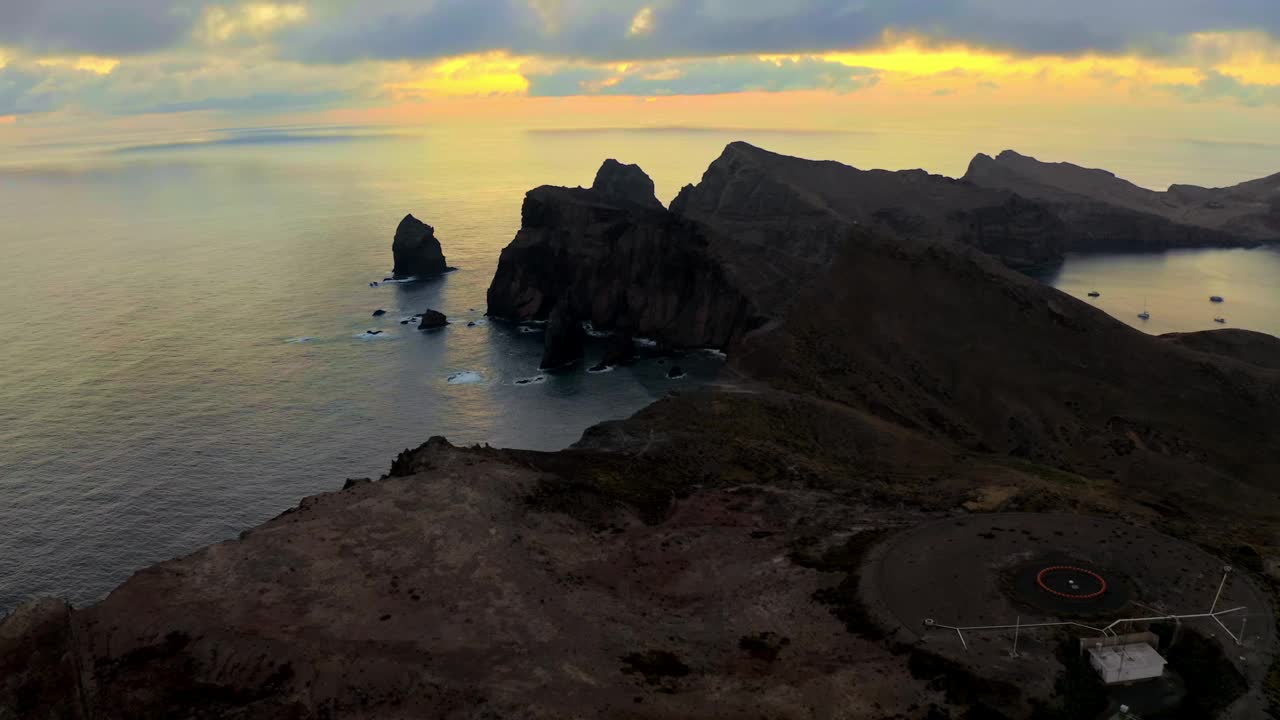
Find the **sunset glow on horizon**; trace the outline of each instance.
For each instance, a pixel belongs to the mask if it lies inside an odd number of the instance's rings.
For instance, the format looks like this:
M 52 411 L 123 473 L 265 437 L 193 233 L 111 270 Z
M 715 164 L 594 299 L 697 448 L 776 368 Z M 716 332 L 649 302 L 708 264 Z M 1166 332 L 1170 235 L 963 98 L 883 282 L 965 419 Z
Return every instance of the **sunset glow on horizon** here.
M 173 127 L 257 124 L 279 120 L 420 123 L 450 121 L 565 126 L 608 124 L 658 125 L 708 122 L 756 127 L 783 121 L 797 128 L 836 127 L 847 121 L 840 114 L 855 108 L 899 116 L 945 111 L 963 116 L 984 107 L 1010 109 L 1026 117 L 1105 112 L 1109 108 L 1204 117 L 1209 107 L 1258 132 L 1280 119 L 1280 44 L 1274 19 L 1252 12 L 1253 2 L 1222 3 L 1213 14 L 1190 2 L 1163 3 L 1159 22 L 1099 0 L 1082 0 L 1093 12 L 1067 16 L 1056 10 L 1038 11 L 1007 0 L 965 0 L 966 14 L 901 9 L 893 5 L 806 0 L 788 8 L 748 1 L 729 5 L 711 0 L 600 3 L 587 0 L 501 0 L 424 4 L 385 0 L 358 5 L 333 1 L 180 3 L 175 0 L 131 0 L 112 10 L 105 26 L 85 21 L 88 0 L 53 0 L 26 14 L 0 10 L 0 143 L 11 144 L 146 125 L 145 116 L 166 116 Z M 733 122 L 710 114 L 733 111 Z M 751 99 L 768 92 L 764 105 Z

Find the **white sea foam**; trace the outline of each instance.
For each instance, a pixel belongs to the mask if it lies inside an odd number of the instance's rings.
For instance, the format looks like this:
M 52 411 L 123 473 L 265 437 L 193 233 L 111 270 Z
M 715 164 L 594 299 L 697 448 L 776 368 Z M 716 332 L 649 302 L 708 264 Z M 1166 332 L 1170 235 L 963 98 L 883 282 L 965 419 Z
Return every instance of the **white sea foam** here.
M 593 368 L 588 368 L 587 372 L 594 374 L 601 374 L 611 372 L 613 372 L 615 368 L 611 365 L 607 365 L 602 368 L 592 367 Z
M 633 341 L 635 345 L 647 348 L 655 348 L 659 345 L 657 341 L 649 338 L 636 337 Z
M 584 331 L 588 336 L 595 338 L 605 338 L 609 337 L 613 334 L 608 331 L 596 330 L 590 321 L 584 321 L 582 324 Z
M 700 351 L 706 354 L 716 357 L 720 359 L 727 359 L 727 354 L 719 349 L 713 348 L 702 348 Z
M 417 275 L 404 278 L 388 278 L 378 282 L 382 284 L 401 284 L 415 282 L 418 280 Z
M 522 325 L 519 329 L 521 333 L 525 333 L 527 334 L 543 332 L 543 328 L 539 327 L 533 327 Z
M 313 342 L 315 338 L 307 336 L 301 336 L 303 337 L 290 338 L 285 340 L 284 342 L 290 344 L 299 344 Z
M 480 383 L 484 381 L 484 377 L 480 372 L 474 371 L 462 371 L 449 376 L 447 380 L 448 384 L 454 385 L 471 384 Z

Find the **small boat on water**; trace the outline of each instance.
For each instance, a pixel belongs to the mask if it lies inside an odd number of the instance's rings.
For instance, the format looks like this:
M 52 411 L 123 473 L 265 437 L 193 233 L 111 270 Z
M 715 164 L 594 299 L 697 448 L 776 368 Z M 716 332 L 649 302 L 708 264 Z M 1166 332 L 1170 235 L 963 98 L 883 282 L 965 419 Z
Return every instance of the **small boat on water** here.
M 1099 292 L 1095 290 L 1088 293 L 1088 297 L 1095 298 L 1100 297 L 1100 292 Z
M 1151 316 L 1147 309 L 1145 298 L 1144 300 L 1144 307 L 1142 312 L 1138 314 L 1139 318 L 1145 321 L 1150 319 Z
M 1220 324 L 1225 324 L 1226 322 L 1225 318 L 1224 318 L 1218 317 L 1220 318 L 1214 318 L 1214 322 Z
M 1224 302 L 1224 298 L 1220 296 L 1215 295 L 1210 297 L 1211 302 L 1216 303 L 1220 303 Z

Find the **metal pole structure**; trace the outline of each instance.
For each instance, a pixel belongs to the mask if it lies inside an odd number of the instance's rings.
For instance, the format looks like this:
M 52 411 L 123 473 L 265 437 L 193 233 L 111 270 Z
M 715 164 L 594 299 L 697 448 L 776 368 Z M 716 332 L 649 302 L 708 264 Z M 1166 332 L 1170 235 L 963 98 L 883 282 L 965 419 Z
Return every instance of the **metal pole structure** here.
M 1017 616 L 1014 632 L 1013 647 L 1010 656 L 1015 658 L 1018 657 L 1018 650 L 1017 650 L 1020 626 L 1020 616 Z
M 1243 645 L 1243 641 L 1242 636 L 1238 637 L 1225 625 L 1217 615 L 1213 615 L 1212 618 L 1236 643 L 1239 646 Z
M 1019 630 L 1024 627 L 1033 628 L 1072 626 L 1092 631 L 1107 637 L 1114 637 L 1119 635 L 1114 629 L 1117 625 L 1126 623 L 1172 621 L 1180 624 L 1181 620 L 1211 618 L 1226 630 L 1231 637 L 1238 640 L 1234 634 L 1222 624 L 1220 617 L 1246 610 L 1245 605 L 1214 612 L 1177 615 L 1160 615 L 1119 619 L 1102 628 L 1073 621 L 1056 621 L 1021 625 L 1019 615 L 1017 624 L 974 626 L 955 626 L 939 623 L 932 619 L 926 619 L 923 624 L 927 627 L 933 627 L 956 631 L 967 650 L 967 644 L 964 640 L 963 631 L 980 631 Z
M 1213 613 L 1220 598 L 1228 576 L 1232 569 L 1231 566 L 1223 566 L 1224 573 L 1219 585 L 1209 612 Z

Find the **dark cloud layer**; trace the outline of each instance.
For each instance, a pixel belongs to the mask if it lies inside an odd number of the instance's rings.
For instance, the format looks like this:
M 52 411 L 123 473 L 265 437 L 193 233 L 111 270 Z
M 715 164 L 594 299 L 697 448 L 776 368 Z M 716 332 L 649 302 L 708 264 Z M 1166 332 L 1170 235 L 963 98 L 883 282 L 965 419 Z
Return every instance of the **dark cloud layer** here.
M 1178 38 L 1193 32 L 1219 30 L 1261 30 L 1280 36 L 1280 0 L 1079 0 L 1053 3 L 1022 0 L 651 0 L 438 0 L 432 2 L 387 1 L 315 7 L 313 22 L 288 32 L 283 39 L 285 52 L 308 61 L 341 62 L 364 58 L 381 59 L 427 58 L 498 49 L 522 53 L 600 60 L 618 60 L 817 51 L 858 47 L 877 41 L 885 30 L 908 32 L 943 41 L 960 41 L 1027 52 L 1067 53 L 1130 50 L 1159 54 L 1176 49 Z M 644 6 L 651 9 L 650 32 L 634 35 L 628 33 L 633 18 Z
M 491 50 L 597 60 L 617 60 L 801 52 L 853 48 L 877 41 L 885 30 L 908 32 L 943 41 L 960 41 L 1029 52 L 1069 53 L 1136 49 L 1155 54 L 1170 52 L 1187 33 L 1218 30 L 1261 30 L 1280 37 L 1280 0 L 1075 0 L 1066 3 L 1035 0 L 636 0 L 288 0 L 308 6 L 309 21 L 288 29 L 277 39 L 285 56 L 314 62 L 341 63 L 359 59 L 424 59 Z M 129 55 L 185 44 L 208 8 L 241 5 L 246 0 L 0 0 L 0 45 L 38 53 Z M 652 14 L 649 33 L 628 34 L 635 14 L 647 7 Z
M 63 54 L 133 55 L 166 48 L 182 41 L 200 16 L 200 3 L 186 0 L 0 0 L 0 46 L 12 46 L 40 53 Z

